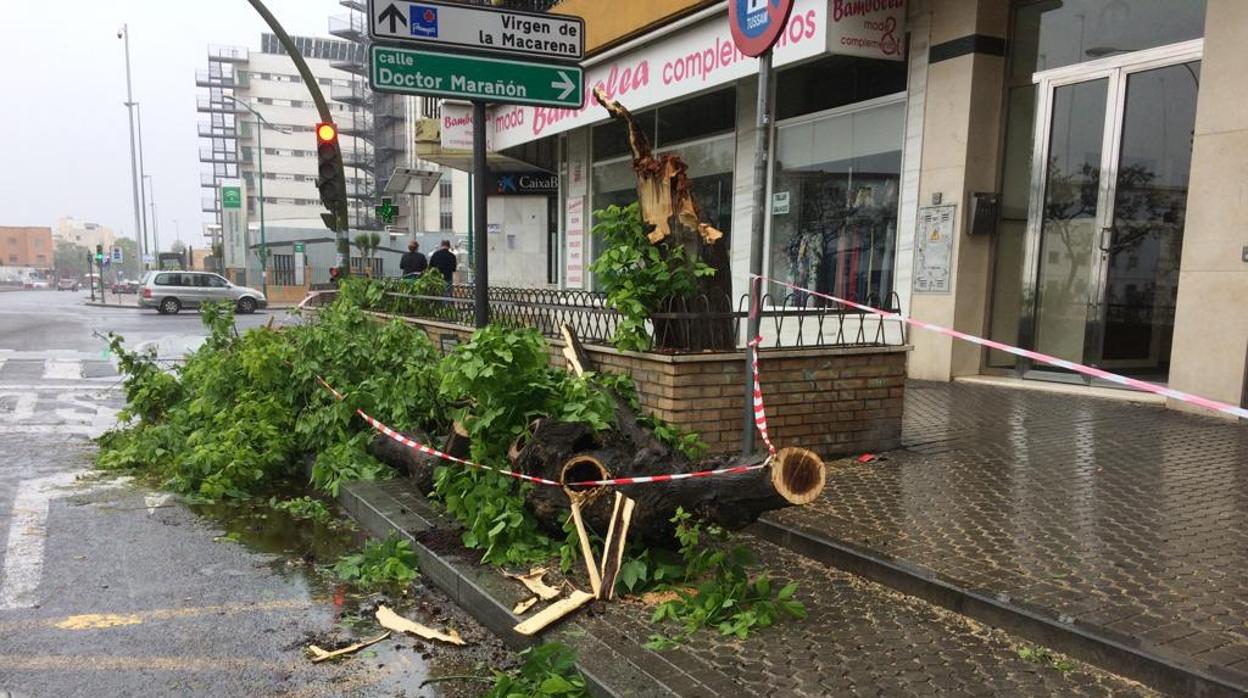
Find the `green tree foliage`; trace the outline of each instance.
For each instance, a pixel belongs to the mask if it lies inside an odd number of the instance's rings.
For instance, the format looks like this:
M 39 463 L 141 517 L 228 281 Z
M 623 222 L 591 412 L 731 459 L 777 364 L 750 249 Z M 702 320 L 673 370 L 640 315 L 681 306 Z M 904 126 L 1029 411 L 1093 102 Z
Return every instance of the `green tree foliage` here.
M 622 208 L 614 205 L 594 213 L 596 223 L 592 232 L 605 243 L 604 252 L 589 265 L 607 296 L 607 305 L 622 314 L 613 341 L 617 348 L 645 352 L 653 347 L 653 339 L 647 323 L 652 313 L 658 312 L 665 300 L 691 294 L 697 289 L 697 277 L 712 276 L 716 270 L 703 262 L 689 260 L 683 248 L 678 246 L 655 246 L 648 241 L 637 203 Z
M 54 257 L 54 267 L 57 273 L 63 277 L 83 277 L 87 274 L 88 263 L 87 258 L 88 254 L 93 254 L 94 250 L 88 250 L 85 246 L 65 240 L 57 240 L 55 244 Z
M 576 652 L 568 646 L 557 643 L 547 643 L 542 645 L 530 648 L 521 653 L 522 663 L 518 669 L 506 672 L 496 670 L 492 689 L 484 694 L 483 698 L 531 698 L 549 696 L 562 696 L 568 698 L 581 698 L 589 695 L 584 678 L 575 667 Z

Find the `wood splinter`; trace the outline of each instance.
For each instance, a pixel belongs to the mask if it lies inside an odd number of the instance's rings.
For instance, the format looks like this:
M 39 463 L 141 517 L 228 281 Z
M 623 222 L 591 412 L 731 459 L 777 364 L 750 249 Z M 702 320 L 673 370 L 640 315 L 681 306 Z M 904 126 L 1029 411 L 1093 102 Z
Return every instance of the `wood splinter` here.
M 549 601 L 559 596 L 560 590 L 545 583 L 542 578 L 546 572 L 546 568 L 532 568 L 529 573 L 521 575 L 507 572 L 503 572 L 504 576 L 520 582 L 531 592 L 542 600 Z
M 387 606 L 381 604 L 374 615 L 381 626 L 400 633 L 409 633 L 427 640 L 435 640 L 461 646 L 466 643 L 454 629 L 444 632 L 438 631 L 400 616 Z
M 384 640 L 390 637 L 391 633 L 388 631 L 372 639 L 362 641 L 334 651 L 328 651 L 314 644 L 308 646 L 307 650 L 312 655 L 311 662 L 318 663 L 339 657 L 351 654 Z
M 615 582 L 621 567 L 629 528 L 636 502 L 617 491 L 607 537 L 604 546 L 601 573 L 601 588 L 598 594 L 598 598 L 609 600 L 614 598 Z
M 531 636 L 540 631 L 594 599 L 596 595 L 579 590 L 573 590 L 569 596 L 547 607 L 537 614 L 515 626 L 514 630 L 521 635 Z

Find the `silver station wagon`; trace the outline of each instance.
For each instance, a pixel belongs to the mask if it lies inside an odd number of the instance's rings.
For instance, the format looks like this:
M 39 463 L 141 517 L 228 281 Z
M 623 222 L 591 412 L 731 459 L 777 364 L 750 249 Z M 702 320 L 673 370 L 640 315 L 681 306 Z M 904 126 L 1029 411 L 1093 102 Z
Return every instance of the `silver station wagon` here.
M 205 303 L 224 301 L 233 301 L 238 313 L 248 314 L 267 306 L 267 300 L 263 293 L 253 288 L 235 285 L 223 277 L 215 273 L 195 271 L 151 271 L 144 279 L 139 300 L 140 307 L 157 309 L 161 314 L 175 314 L 184 308 L 193 308 Z

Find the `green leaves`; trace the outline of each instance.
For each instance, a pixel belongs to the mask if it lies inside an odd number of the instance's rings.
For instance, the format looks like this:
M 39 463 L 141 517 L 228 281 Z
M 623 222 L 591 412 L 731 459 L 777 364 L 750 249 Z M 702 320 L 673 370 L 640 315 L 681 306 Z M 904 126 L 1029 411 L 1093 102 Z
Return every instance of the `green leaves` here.
M 646 646 L 652 649 L 668 649 L 679 645 L 691 634 L 704 627 L 715 627 L 721 635 L 746 639 L 753 630 L 773 625 L 782 615 L 800 619 L 806 615 L 804 606 L 793 598 L 797 589 L 796 582 L 790 582 L 776 592 L 766 571 L 750 577 L 753 555 L 749 549 L 740 545 L 725 549 L 727 534 L 717 527 L 695 524 L 687 512 L 679 508 L 672 520 L 685 562 L 684 582 L 697 584 L 695 593 L 677 588 L 678 598 L 659 604 L 652 616 L 652 623 L 676 622 L 682 625 L 675 635 L 654 634 Z
M 623 208 L 614 205 L 595 212 L 594 234 L 605 243 L 605 251 L 589 266 L 607 296 L 607 304 L 621 314 L 613 340 L 616 347 L 623 350 L 648 351 L 654 346 L 649 325 L 650 314 L 658 311 L 665 300 L 693 293 L 697 287 L 696 278 L 715 274 L 715 270 L 701 261 L 688 259 L 683 247 L 676 245 L 655 246 L 649 242 L 641 218 L 639 206 L 635 203 Z
M 569 698 L 580 698 L 588 696 L 585 679 L 575 668 L 576 652 L 565 645 L 557 643 L 547 643 L 521 652 L 522 664 L 518 669 L 508 672 L 495 672 L 494 687 L 482 698 L 531 698 L 543 696 L 563 696 Z
M 334 574 L 344 581 L 351 583 L 363 589 L 370 590 L 393 584 L 408 584 L 418 576 L 416 555 L 412 549 L 409 541 L 391 537 L 383 541 L 369 540 L 360 553 L 344 556 L 333 567 Z

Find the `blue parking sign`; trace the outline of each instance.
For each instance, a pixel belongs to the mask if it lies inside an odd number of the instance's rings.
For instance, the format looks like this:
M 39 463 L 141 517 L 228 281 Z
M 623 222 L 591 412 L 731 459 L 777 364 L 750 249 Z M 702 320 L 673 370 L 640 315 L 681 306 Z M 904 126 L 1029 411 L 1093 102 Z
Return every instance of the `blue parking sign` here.
M 411 6 L 409 26 L 411 35 L 425 37 L 438 37 L 438 8 L 433 6 L 415 4 Z

